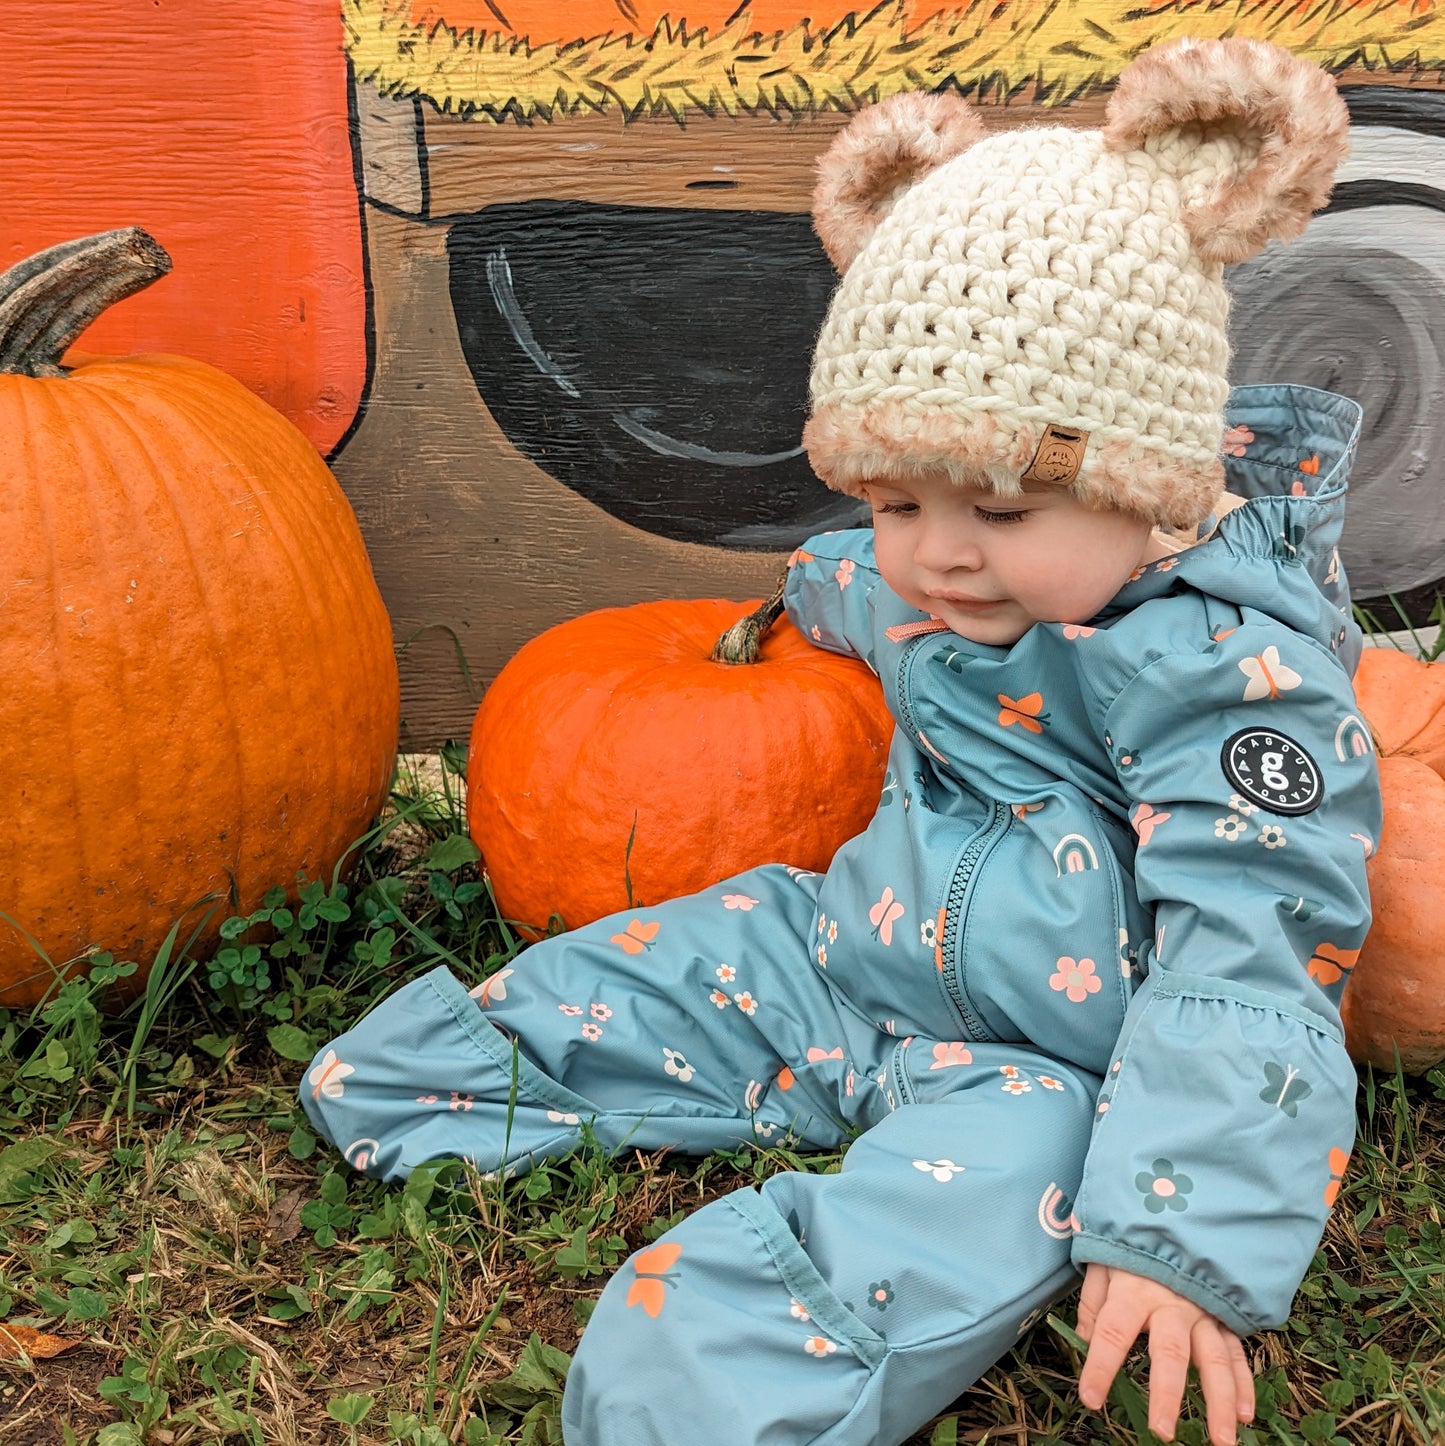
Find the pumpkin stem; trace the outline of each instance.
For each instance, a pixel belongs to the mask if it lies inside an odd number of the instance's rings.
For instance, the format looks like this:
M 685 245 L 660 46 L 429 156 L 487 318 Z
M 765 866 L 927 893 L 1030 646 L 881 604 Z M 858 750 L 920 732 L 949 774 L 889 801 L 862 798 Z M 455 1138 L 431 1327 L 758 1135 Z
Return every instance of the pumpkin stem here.
M 783 597 L 788 573 L 785 569 L 770 597 L 757 609 L 734 624 L 718 639 L 710 656 L 712 661 L 727 664 L 752 664 L 758 660 L 763 639 L 784 610 Z
M 107 308 L 142 289 L 171 270 L 171 260 L 164 248 L 139 227 L 128 227 L 62 243 L 27 258 L 0 275 L 0 372 L 37 377 L 64 376 L 60 360 L 75 339 Z

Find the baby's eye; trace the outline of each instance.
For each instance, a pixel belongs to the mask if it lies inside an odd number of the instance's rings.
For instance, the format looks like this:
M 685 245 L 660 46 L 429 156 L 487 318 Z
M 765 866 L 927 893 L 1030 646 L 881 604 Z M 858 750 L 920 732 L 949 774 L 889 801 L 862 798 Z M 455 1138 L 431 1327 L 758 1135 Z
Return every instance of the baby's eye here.
M 991 524 L 1008 524 L 1022 521 L 1029 515 L 1028 510 L 996 511 L 991 511 L 975 508 L 976 515 L 982 520 Z
M 909 502 L 877 500 L 872 504 L 875 512 L 883 514 L 896 515 L 908 515 L 917 510 L 917 504 Z

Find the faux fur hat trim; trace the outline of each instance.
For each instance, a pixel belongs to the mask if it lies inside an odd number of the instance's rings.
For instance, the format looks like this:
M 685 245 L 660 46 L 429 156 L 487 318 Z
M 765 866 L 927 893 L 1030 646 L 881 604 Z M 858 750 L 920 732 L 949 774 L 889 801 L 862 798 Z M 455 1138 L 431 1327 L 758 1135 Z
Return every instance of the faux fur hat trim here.
M 1143 53 L 1124 70 L 1109 100 L 1102 134 L 1106 147 L 1119 152 L 1144 147 L 1177 171 L 1187 193 L 1191 165 L 1216 172 L 1192 178 L 1204 186 L 1204 200 L 1187 206 L 1182 218 L 1202 259 L 1233 264 L 1257 254 L 1269 239 L 1288 240 L 1302 233 L 1312 212 L 1326 204 L 1336 169 L 1348 152 L 1349 112 L 1327 72 L 1273 44 L 1239 38 L 1196 40 L 1186 38 L 1156 46 Z M 1232 135 L 1241 139 L 1255 158 L 1239 168 L 1218 166 L 1218 151 L 1209 156 L 1211 137 Z M 1149 147 L 1149 141 L 1175 131 L 1193 144 Z
M 957 483 L 1014 499 L 1024 494 L 1019 478 L 1029 468 L 1044 430 L 1043 423 L 1008 426 L 989 413 L 956 409 L 921 416 L 898 403 L 883 403 L 866 409 L 820 406 L 804 426 L 803 443 L 814 471 L 831 489 L 866 499 L 865 483 L 939 472 Z M 1217 455 L 1184 460 L 1133 440 L 1088 445 L 1079 475 L 1066 489 L 1088 507 L 1131 513 L 1157 526 L 1192 529 L 1208 516 L 1225 488 L 1224 467 Z
M 815 230 L 839 273 L 848 267 L 896 201 L 915 181 L 984 138 L 985 131 L 971 104 L 953 93 L 901 93 L 864 109 L 837 135 L 817 163 L 818 178 L 812 201 Z

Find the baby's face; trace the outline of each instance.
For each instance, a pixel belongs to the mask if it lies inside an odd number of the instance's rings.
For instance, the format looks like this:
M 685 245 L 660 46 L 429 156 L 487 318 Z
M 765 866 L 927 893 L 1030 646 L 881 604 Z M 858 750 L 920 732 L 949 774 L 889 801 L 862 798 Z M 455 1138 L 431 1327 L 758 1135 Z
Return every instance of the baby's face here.
M 1009 498 L 959 485 L 940 473 L 869 483 L 866 490 L 873 510 L 876 561 L 883 578 L 904 600 L 944 621 L 954 633 L 979 643 L 1009 646 L 1037 622 L 1083 622 L 1107 603 L 1145 558 L 1151 529 L 1147 521 L 1123 514 L 1089 509 L 1062 488 L 1027 483 L 1022 497 Z

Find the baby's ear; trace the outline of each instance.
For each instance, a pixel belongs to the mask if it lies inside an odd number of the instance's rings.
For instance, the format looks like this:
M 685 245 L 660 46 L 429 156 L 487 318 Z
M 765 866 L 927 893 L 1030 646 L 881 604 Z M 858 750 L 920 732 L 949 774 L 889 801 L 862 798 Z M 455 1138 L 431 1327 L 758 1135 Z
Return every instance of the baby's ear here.
M 860 111 L 836 137 L 818 162 L 818 180 L 813 197 L 813 226 L 839 273 L 845 270 L 898 199 L 917 180 L 984 137 L 985 132 L 971 104 L 953 93 L 904 93 Z
M 1302 233 L 1312 212 L 1326 204 L 1336 168 L 1348 153 L 1349 115 L 1331 77 L 1319 67 L 1269 43 L 1233 38 L 1221 40 L 1180 39 L 1145 51 L 1123 71 L 1107 105 L 1103 139 L 1109 150 L 1145 149 L 1178 180 L 1186 206 L 1182 218 L 1198 253 L 1206 260 L 1233 263 L 1252 257 L 1271 239 L 1288 240 Z

